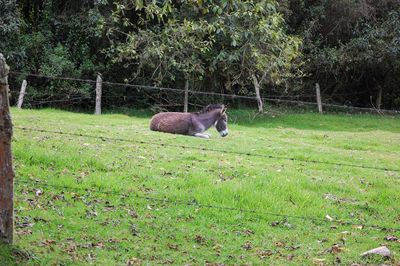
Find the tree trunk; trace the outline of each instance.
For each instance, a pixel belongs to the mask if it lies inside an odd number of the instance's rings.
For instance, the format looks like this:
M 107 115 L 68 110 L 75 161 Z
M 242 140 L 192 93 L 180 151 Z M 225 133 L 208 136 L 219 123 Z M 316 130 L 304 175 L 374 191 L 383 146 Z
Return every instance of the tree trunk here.
M 260 95 L 260 85 L 255 75 L 253 74 L 252 73 L 253 82 L 256 94 L 257 101 L 258 105 L 258 110 L 261 114 L 263 111 L 263 102 Z
M 12 127 L 11 116 L 9 110 L 8 85 L 7 77 L 9 69 L 5 62 L 4 56 L 0 53 L 0 242 L 9 243 L 13 242 L 13 199 L 13 185 L 14 173 L 12 163 L 11 143 L 12 135 Z

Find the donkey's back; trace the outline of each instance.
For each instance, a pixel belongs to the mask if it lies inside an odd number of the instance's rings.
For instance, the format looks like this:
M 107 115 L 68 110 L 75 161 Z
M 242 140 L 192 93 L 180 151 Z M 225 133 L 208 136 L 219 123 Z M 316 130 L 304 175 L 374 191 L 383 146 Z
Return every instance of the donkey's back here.
M 154 131 L 158 131 L 162 132 L 178 134 L 189 134 L 189 130 L 191 126 L 191 113 L 169 112 L 163 112 L 153 116 L 150 122 L 150 129 Z

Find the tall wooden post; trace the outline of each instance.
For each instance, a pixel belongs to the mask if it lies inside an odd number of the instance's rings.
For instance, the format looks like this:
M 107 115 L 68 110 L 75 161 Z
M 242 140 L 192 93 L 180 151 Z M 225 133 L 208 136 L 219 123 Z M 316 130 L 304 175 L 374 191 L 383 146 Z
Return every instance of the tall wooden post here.
M 185 84 L 184 105 L 184 112 L 187 113 L 188 111 L 188 102 L 189 86 L 189 82 L 190 81 L 186 80 Z
M 379 86 L 379 90 L 376 102 L 377 109 L 381 109 L 382 99 L 382 88 L 383 87 Z
M 319 113 L 322 113 L 323 112 L 322 107 L 322 103 L 321 99 L 320 88 L 319 83 L 316 83 L 316 96 L 317 100 L 318 108 Z
M 11 116 L 9 110 L 8 85 L 8 76 L 9 68 L 6 63 L 4 57 L 0 52 L 0 242 L 9 243 L 13 243 L 13 231 L 14 227 L 13 214 L 13 185 L 14 173 L 12 163 L 11 145 L 12 131 L 12 127 Z
M 20 109 L 22 108 L 23 101 L 27 85 L 27 81 L 25 80 L 23 80 L 21 87 L 20 93 L 19 95 L 17 107 Z
M 263 102 L 261 98 L 260 91 L 260 84 L 256 76 L 253 74 L 252 76 L 253 80 L 253 84 L 255 88 L 256 96 L 258 107 L 258 109 L 259 113 L 263 113 L 264 109 L 263 108 Z
M 96 81 L 96 100 L 95 113 L 96 115 L 100 115 L 101 113 L 101 105 L 102 87 L 102 80 L 101 75 L 102 74 L 98 73 Z

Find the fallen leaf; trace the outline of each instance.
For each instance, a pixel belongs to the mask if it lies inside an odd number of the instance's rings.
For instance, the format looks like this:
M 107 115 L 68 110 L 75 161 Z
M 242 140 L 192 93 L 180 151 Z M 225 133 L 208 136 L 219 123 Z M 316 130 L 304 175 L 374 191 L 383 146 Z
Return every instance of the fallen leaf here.
M 32 227 L 33 227 L 34 223 L 24 222 L 20 223 L 17 223 L 16 226 L 17 228 Z
M 106 212 L 114 211 L 115 209 L 115 207 L 113 206 L 107 206 L 103 208 L 103 211 Z
M 342 252 L 344 248 L 341 246 L 337 244 L 334 245 L 330 248 L 327 250 L 327 252 L 336 254 Z
M 92 243 L 92 245 L 93 247 L 102 248 L 105 246 L 103 242 L 99 242 L 97 243 Z
M 324 264 L 325 260 L 325 259 L 314 258 L 313 260 L 313 264 L 318 266 L 322 266 L 326 264 Z
M 216 244 L 213 248 L 216 253 L 217 256 L 220 256 L 221 255 L 221 251 L 223 246 L 218 244 Z
M 123 240 L 115 239 L 108 239 L 107 242 L 110 243 L 118 243 L 122 241 Z
M 254 231 L 253 231 L 249 229 L 245 229 L 243 230 L 239 230 L 234 232 L 238 235 L 242 235 L 249 236 L 254 234 Z
M 53 244 L 57 241 L 53 240 L 44 240 L 46 241 L 42 241 L 41 244 L 43 246 L 48 246 Z
M 55 195 L 51 198 L 54 200 L 64 200 L 65 199 L 64 195 Z
M 133 218 L 138 218 L 138 215 L 135 210 L 131 209 L 133 210 L 128 210 L 128 214 Z
M 399 240 L 396 236 L 392 235 L 388 235 L 390 236 L 386 236 L 384 239 L 384 240 L 389 241 L 398 241 Z
M 86 216 L 87 218 L 92 217 L 97 217 L 97 215 L 98 215 L 96 211 L 92 211 L 88 210 L 86 212 Z
M 179 249 L 179 246 L 176 244 L 169 243 L 168 246 L 170 249 L 177 250 Z
M 200 235 L 196 235 L 195 239 L 195 243 L 196 242 L 202 245 L 205 243 L 205 238 L 204 237 Z
M 280 224 L 280 222 L 278 221 L 273 221 L 273 223 L 272 221 L 270 225 L 273 227 L 274 227 Z
M 244 229 L 242 232 L 243 234 L 249 236 L 254 234 L 254 231 L 253 231 L 249 229 Z
M 249 241 L 248 241 L 242 245 L 242 248 L 246 250 L 251 250 L 253 247 L 252 243 Z
M 263 259 L 272 255 L 273 255 L 273 252 L 270 250 L 261 250 L 257 252 L 258 257 L 262 259 Z
M 89 253 L 87 257 L 87 260 L 92 261 L 94 260 L 95 256 L 94 254 L 90 253 Z
M 37 195 L 35 196 L 39 196 L 43 195 L 43 191 L 39 189 L 37 190 L 36 190 L 35 194 Z
M 30 230 L 17 230 L 16 233 L 18 235 L 28 235 L 32 234 L 32 231 Z
M 352 227 L 355 229 L 362 230 L 363 228 L 363 226 L 361 225 L 353 225 Z
M 295 250 L 300 249 L 300 245 L 295 245 L 291 246 L 285 247 L 286 250 Z
M 139 232 L 137 228 L 137 225 L 132 223 L 131 226 L 130 230 L 131 228 L 131 234 L 134 236 L 138 236 L 139 234 Z

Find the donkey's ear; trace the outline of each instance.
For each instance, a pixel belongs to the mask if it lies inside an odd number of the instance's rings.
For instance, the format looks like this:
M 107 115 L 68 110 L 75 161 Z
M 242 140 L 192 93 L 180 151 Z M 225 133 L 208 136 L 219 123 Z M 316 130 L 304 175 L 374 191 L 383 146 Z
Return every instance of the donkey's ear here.
M 221 114 L 221 115 L 226 113 L 227 108 L 224 106 L 223 107 L 220 112 Z

